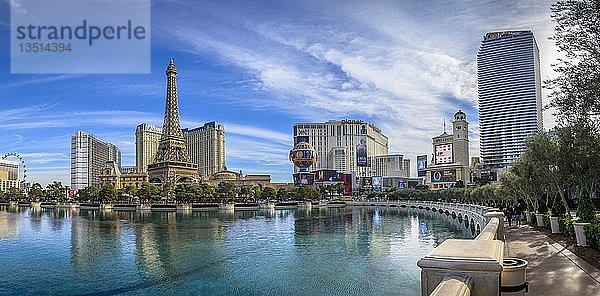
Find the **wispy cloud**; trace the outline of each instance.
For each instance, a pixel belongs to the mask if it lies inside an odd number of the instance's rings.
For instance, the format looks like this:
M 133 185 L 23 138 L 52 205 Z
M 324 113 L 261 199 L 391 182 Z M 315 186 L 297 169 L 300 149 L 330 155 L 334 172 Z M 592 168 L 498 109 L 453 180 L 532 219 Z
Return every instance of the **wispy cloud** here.
M 101 110 L 97 111 L 65 112 L 60 111 L 44 112 L 50 108 L 33 107 L 35 108 L 23 108 L 23 113 L 19 109 L 7 111 L 8 115 L 4 120 L 0 119 L 0 121 L 11 122 L 0 125 L 0 130 L 5 129 L 11 129 L 15 130 L 24 129 L 51 128 L 56 128 L 75 127 L 79 129 L 87 127 L 104 127 L 109 126 L 134 127 L 141 122 L 160 122 L 161 115 L 144 112 L 125 110 Z
M 451 119 L 457 108 L 472 114 L 477 110 L 475 55 L 484 32 L 508 29 L 534 29 L 543 55 L 547 52 L 552 60 L 551 46 L 546 39 L 553 29 L 548 15 L 550 1 L 498 1 L 487 3 L 475 1 L 426 1 L 422 3 L 387 1 L 374 3 L 370 2 L 316 3 L 310 2 L 299 7 L 295 3 L 283 6 L 279 19 L 276 15 L 267 19 L 240 17 L 247 14 L 243 5 L 238 9 L 231 7 L 211 10 L 211 23 L 216 19 L 222 26 L 189 25 L 189 21 L 202 24 L 201 20 L 184 19 L 164 30 L 191 46 L 193 53 L 199 56 L 212 55 L 247 71 L 257 89 L 273 94 L 273 100 L 241 98 L 248 104 L 283 110 L 301 118 L 322 119 L 349 117 L 365 118 L 376 123 L 389 135 L 392 149 L 402 151 L 410 155 L 430 153 L 431 137 L 441 132 L 441 118 Z M 478 126 L 473 124 L 472 155 L 478 155 Z M 550 69 L 546 60 L 543 69 Z M 309 21 L 303 15 L 312 15 Z
M 226 130 L 227 165 L 257 172 L 272 171 L 278 180 L 288 179 L 292 167 L 286 158 L 292 142 L 290 122 L 353 118 L 373 122 L 389 136 L 391 151 L 411 156 L 431 153 L 431 137 L 441 133 L 443 118 L 450 122 L 456 109 L 465 109 L 471 122 L 471 155 L 478 154 L 477 102 L 475 60 L 480 40 L 485 32 L 509 29 L 532 29 L 536 35 L 541 54 L 543 79 L 551 76 L 550 64 L 557 58 L 555 47 L 547 38 L 553 32 L 548 10 L 552 0 L 523 0 L 489 1 L 468 0 L 378 1 L 285 1 L 274 6 L 265 2 L 153 1 L 153 56 L 167 57 L 175 53 L 176 60 L 189 59 L 177 65 L 181 70 L 179 81 L 183 128 L 203 125 L 206 117 L 223 122 Z M 154 73 L 149 76 L 101 76 L 41 75 L 11 76 L 0 83 L 7 109 L 0 110 L 0 150 L 29 152 L 32 162 L 56 157 L 66 163 L 70 133 L 80 129 L 91 132 L 119 145 L 123 151 L 125 164 L 133 162 L 134 127 L 143 121 L 161 126 L 165 90 L 163 64 L 157 69 L 153 62 Z M 36 163 L 51 170 L 61 166 L 60 162 Z M 262 117 L 269 113 L 276 114 L 272 120 Z

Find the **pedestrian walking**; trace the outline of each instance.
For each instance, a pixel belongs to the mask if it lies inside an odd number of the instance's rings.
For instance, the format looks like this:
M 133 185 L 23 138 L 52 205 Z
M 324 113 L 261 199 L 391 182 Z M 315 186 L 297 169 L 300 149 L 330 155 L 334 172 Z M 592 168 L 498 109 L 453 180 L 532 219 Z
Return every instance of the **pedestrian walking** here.
M 514 213 L 514 210 L 512 205 L 508 205 L 506 208 L 506 216 L 508 220 L 509 226 L 510 227 L 512 226 L 512 222 Z
M 515 218 L 515 222 L 516 226 L 520 226 L 521 224 L 521 216 L 523 212 L 523 205 L 519 202 L 515 208 L 514 212 Z

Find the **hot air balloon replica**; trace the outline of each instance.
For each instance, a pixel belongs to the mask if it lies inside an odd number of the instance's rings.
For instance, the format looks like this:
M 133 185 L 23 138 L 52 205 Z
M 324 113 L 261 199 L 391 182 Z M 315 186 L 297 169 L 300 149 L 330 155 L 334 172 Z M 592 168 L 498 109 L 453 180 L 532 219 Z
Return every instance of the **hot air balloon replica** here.
M 290 152 L 289 158 L 299 169 L 299 173 L 293 174 L 294 180 L 294 185 L 314 185 L 314 174 L 309 172 L 309 167 L 313 165 L 317 160 L 317 154 L 313 146 L 306 142 L 298 142 L 293 148 Z

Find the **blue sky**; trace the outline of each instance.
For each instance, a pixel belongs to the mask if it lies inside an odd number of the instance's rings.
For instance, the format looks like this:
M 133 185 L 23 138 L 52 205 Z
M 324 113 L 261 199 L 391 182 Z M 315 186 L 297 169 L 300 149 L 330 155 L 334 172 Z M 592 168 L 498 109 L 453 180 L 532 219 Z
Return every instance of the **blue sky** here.
M 214 120 L 224 123 L 226 130 L 226 163 L 229 169 L 253 173 L 271 173 L 273 181 L 290 181 L 292 168 L 287 156 L 292 143 L 291 132 L 293 123 L 334 119 L 358 119 L 376 123 L 389 138 L 390 152 L 406 154 L 415 162 L 415 154 L 431 153 L 431 137 L 441 134 L 443 118 L 450 119 L 457 109 L 466 110 L 471 129 L 471 155 L 478 155 L 478 136 L 475 58 L 482 35 L 489 31 L 531 29 L 536 36 L 541 55 L 542 79 L 552 77 L 550 64 L 555 63 L 557 54 L 554 44 L 547 39 L 553 31 L 549 8 L 552 1 L 541 0 L 519 1 L 428 1 L 226 1 L 152 1 L 151 74 L 40 75 L 10 74 L 9 31 L 10 0 L 3 0 L 0 6 L 0 153 L 17 152 L 23 155 L 28 165 L 28 179 L 44 183 L 57 179 L 69 185 L 70 137 L 77 130 L 88 131 L 121 147 L 124 165 L 135 165 L 135 126 L 143 121 L 162 126 L 165 91 L 165 69 L 171 56 L 179 70 L 178 83 L 182 127 L 192 128 Z M 544 113 L 545 129 L 553 125 L 551 115 Z

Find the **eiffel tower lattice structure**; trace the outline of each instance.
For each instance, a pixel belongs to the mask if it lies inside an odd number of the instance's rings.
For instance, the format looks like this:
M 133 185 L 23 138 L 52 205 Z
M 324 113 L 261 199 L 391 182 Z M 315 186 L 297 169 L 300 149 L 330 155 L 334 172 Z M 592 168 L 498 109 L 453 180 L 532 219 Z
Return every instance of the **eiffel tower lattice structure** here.
M 157 153 L 152 164 L 148 165 L 148 173 L 150 182 L 157 184 L 194 182 L 198 180 L 198 168 L 196 164 L 191 162 L 188 154 L 186 150 L 186 141 L 180 126 L 177 86 L 176 79 L 177 71 L 172 58 L 166 70 L 167 82 L 166 103 L 165 108 L 163 129 Z

